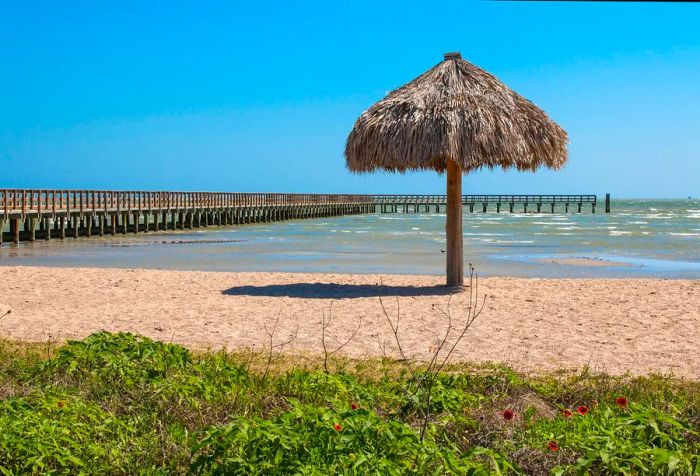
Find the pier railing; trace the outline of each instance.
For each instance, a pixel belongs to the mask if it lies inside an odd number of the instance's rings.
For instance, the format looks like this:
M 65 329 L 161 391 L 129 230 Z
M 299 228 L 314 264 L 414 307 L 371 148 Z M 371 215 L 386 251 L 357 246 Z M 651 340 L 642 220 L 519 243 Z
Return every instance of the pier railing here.
M 446 195 L 398 195 L 379 194 L 371 195 L 349 194 L 305 194 L 259 193 L 189 192 L 143 191 L 66 190 L 0 189 L 0 212 L 5 214 L 30 211 L 43 212 L 63 212 L 73 210 L 111 210 L 201 208 L 224 208 L 242 206 L 330 204 L 344 203 L 441 204 L 446 203 Z M 506 195 L 463 195 L 463 203 L 597 203 L 597 196 L 588 194 L 570 195 Z
M 582 203 L 593 204 L 597 203 L 597 195 L 582 195 L 500 195 L 463 195 L 462 200 L 464 204 L 475 203 L 501 203 L 503 204 L 516 203 L 520 204 L 529 203 L 535 204 L 540 203 L 569 203 L 573 204 Z M 373 202 L 378 203 L 405 204 L 446 204 L 446 195 L 373 195 Z
M 38 236 L 45 239 L 99 235 L 134 233 L 175 229 L 189 229 L 211 226 L 225 226 L 252 223 L 370 213 L 376 208 L 370 195 L 332 194 L 233 193 L 199 192 L 136 191 L 0 189 L 0 245 L 6 237 L 17 243 L 21 241 L 35 241 Z
M 69 213 L 73 211 L 110 211 L 201 209 L 295 205 L 372 203 L 371 195 L 329 194 L 240 193 L 194 192 L 128 191 L 78 190 L 27 190 L 5 189 L 0 191 L 0 213 L 7 215 L 19 213 L 23 215 L 30 213 Z
M 0 189 L 0 214 L 5 218 L 16 215 L 24 217 L 28 214 L 69 214 L 77 212 L 117 212 L 165 210 L 217 209 L 247 207 L 355 204 L 425 205 L 446 205 L 446 195 L 407 195 L 313 194 L 255 193 L 195 192 L 141 191 L 73 190 Z M 597 205 L 597 196 L 589 194 L 569 195 L 558 194 L 535 195 L 462 195 L 464 205 L 483 204 L 588 204 Z M 609 199 L 606 199 L 606 211 L 609 207 Z

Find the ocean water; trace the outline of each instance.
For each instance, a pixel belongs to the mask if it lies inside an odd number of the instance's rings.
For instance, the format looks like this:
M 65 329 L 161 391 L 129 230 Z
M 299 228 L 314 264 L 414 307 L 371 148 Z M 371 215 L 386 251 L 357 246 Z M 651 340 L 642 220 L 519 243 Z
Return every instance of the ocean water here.
M 444 213 L 364 215 L 239 226 L 109 237 L 40 241 L 0 247 L 0 265 L 83 266 L 223 271 L 262 271 L 444 275 L 445 259 Z M 464 214 L 464 262 L 472 262 L 481 276 L 560 277 L 645 277 L 700 278 L 700 200 L 684 200 L 613 200 L 611 214 L 602 213 L 600 204 L 596 213 L 563 214 L 563 207 L 555 213 L 485 213 Z M 582 265 L 585 261 L 606 266 Z

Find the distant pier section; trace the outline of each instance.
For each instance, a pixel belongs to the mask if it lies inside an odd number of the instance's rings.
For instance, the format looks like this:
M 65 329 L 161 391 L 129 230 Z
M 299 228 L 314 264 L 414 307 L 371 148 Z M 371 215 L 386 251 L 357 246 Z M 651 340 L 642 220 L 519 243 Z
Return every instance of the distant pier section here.
M 0 243 L 85 237 L 172 230 L 182 230 L 213 226 L 231 226 L 253 223 L 374 213 L 417 213 L 444 212 L 446 207 L 446 195 L 373 195 L 184 192 L 69 190 L 34 190 L 0 189 Z M 595 213 L 598 198 L 594 195 L 463 195 L 463 210 L 470 212 L 555 212 L 558 206 L 559 211 L 581 213 L 585 206 Z M 610 212 L 610 195 L 606 194 L 605 211 Z
M 463 210 L 472 213 L 479 211 L 483 212 L 494 211 L 498 213 L 506 211 L 511 213 L 520 212 L 524 213 L 533 212 L 541 213 L 546 212 L 554 213 L 558 205 L 560 210 L 566 213 L 573 212 L 582 213 L 584 207 L 590 206 L 591 213 L 596 213 L 597 195 L 462 195 Z M 375 212 L 386 213 L 435 212 L 440 213 L 446 211 L 446 195 L 372 195 L 376 208 Z M 610 213 L 610 194 L 605 195 L 605 212 Z

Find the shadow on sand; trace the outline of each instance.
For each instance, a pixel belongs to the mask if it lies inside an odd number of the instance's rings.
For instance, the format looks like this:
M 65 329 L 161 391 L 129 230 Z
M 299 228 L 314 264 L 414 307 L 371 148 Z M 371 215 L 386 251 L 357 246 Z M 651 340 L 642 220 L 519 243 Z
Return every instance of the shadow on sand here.
M 337 299 L 352 298 L 400 296 L 398 297 L 448 295 L 455 291 L 442 285 L 426 286 L 413 286 L 363 285 L 320 283 L 293 283 L 289 284 L 253 286 L 240 286 L 227 289 L 221 292 L 226 295 L 238 296 L 281 297 L 287 297 L 317 299 Z

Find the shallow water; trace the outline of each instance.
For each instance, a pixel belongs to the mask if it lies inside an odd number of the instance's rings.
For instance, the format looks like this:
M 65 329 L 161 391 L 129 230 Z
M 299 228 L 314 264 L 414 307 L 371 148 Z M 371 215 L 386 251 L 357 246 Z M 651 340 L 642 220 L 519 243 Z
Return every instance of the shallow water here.
M 0 249 L 0 265 L 86 266 L 224 271 L 264 271 L 409 274 L 444 274 L 445 258 L 444 214 L 377 214 L 204 229 L 111 237 L 3 245 Z M 465 261 L 473 263 L 481 275 L 504 275 L 528 277 L 645 277 L 700 278 L 700 200 L 613 200 L 611 214 L 598 213 L 564 214 L 562 206 L 556 213 L 478 213 L 464 215 Z M 606 266 L 588 266 L 556 263 L 553 259 L 584 258 L 607 261 Z

